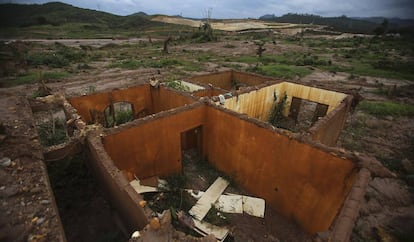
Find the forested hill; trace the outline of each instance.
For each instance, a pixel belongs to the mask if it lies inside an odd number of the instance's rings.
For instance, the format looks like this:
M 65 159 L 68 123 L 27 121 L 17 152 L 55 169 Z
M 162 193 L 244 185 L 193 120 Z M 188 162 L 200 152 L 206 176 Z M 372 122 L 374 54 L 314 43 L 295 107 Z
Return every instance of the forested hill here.
M 56 26 L 71 23 L 81 23 L 92 24 L 103 27 L 118 28 L 142 28 L 151 25 L 156 25 L 156 23 L 147 18 L 145 13 L 139 13 L 126 16 L 119 16 L 104 12 L 93 10 L 79 8 L 74 6 L 58 2 L 52 2 L 40 5 L 38 4 L 0 4 L 0 27 L 27 27 L 37 25 L 52 25 Z

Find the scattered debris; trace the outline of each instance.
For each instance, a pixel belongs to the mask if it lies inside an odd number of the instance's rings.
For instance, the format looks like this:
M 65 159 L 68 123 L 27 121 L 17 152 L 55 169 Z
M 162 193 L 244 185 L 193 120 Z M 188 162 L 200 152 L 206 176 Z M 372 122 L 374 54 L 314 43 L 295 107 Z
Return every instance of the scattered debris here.
M 163 191 L 168 190 L 167 181 L 157 178 L 151 178 L 144 180 L 140 180 L 137 178 L 129 183 L 134 188 L 137 193 L 141 194 L 145 193 Z M 150 181 L 154 179 L 156 179 L 155 183 L 152 181 Z M 144 185 L 147 184 L 149 185 Z
M 222 212 L 227 213 L 246 213 L 253 216 L 264 218 L 265 208 L 265 200 L 261 198 L 252 197 L 248 196 L 233 194 L 226 194 L 220 196 L 217 201 L 213 204 L 215 208 Z M 196 192 L 188 188 L 187 192 L 192 196 L 198 200 L 205 192 L 199 191 Z

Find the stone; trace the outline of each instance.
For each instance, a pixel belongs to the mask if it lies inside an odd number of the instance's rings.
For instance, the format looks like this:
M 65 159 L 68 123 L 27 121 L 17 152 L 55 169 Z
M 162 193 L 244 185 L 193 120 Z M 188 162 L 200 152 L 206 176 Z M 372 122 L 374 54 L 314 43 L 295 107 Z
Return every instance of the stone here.
M 0 159 L 0 166 L 5 167 L 7 167 L 11 165 L 11 159 L 7 157 L 3 157 L 5 158 Z
M 38 218 L 36 222 L 37 225 L 41 225 L 45 220 L 45 218 L 43 217 L 39 218 Z
M 48 200 L 41 200 L 40 203 L 41 204 L 45 205 L 50 203 L 50 201 Z
M 10 186 L 5 186 L 0 192 L 0 197 L 2 198 L 6 198 L 11 197 L 15 195 L 19 192 L 19 189 L 17 185 L 12 185 Z

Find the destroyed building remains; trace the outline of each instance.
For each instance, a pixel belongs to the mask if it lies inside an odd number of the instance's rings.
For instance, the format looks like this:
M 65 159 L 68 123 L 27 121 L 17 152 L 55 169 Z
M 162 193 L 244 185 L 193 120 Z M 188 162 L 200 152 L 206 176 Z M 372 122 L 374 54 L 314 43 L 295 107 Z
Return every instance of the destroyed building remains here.
M 263 198 L 268 206 L 289 220 L 293 221 L 310 234 L 329 231 L 331 237 L 340 241 L 347 238 L 352 228 L 342 214 L 348 209 L 349 197 L 361 187 L 362 177 L 366 175 L 358 165 L 359 157 L 333 148 L 343 127 L 352 102 L 352 95 L 306 86 L 296 83 L 231 70 L 224 72 L 196 76 L 180 82 L 186 90 L 176 90 L 165 85 L 144 84 L 128 88 L 69 98 L 63 102 L 67 118 L 75 121 L 76 129 L 83 130 L 90 124 L 108 125 L 108 108 L 113 110 L 117 103 L 130 103 L 134 120 L 123 125 L 107 128 L 89 128 L 86 143 L 90 167 L 104 188 L 130 232 L 144 228 L 149 222 L 143 207 L 139 205 L 143 198 L 130 184 L 135 178 L 142 179 L 180 174 L 183 169 L 183 151 L 194 148 L 201 157 L 216 169 L 226 175 L 253 196 Z M 313 103 L 310 113 L 306 116 L 310 124 L 309 128 L 296 133 L 276 127 L 269 122 L 269 116 L 281 100 L 284 104 L 279 113 L 297 123 L 302 112 L 309 112 L 301 103 Z

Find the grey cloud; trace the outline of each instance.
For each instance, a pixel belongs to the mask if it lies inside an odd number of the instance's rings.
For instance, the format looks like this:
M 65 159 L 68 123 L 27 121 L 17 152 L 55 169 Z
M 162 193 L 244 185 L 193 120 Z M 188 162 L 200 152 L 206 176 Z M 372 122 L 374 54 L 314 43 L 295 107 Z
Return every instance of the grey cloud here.
M 212 8 L 212 18 L 237 18 L 258 17 L 265 14 L 272 14 L 281 15 L 289 12 L 296 13 L 303 13 L 316 14 L 324 16 L 338 16 L 342 15 L 366 17 L 371 16 L 397 17 L 406 18 L 414 18 L 414 2 L 411 0 L 288 0 L 259 0 L 255 1 L 249 0 L 152 0 L 90 0 L 86 1 L 82 0 L 64 0 L 62 1 L 83 8 L 96 9 L 121 15 L 126 15 L 141 11 L 151 14 L 156 14 L 156 13 L 172 15 L 181 14 L 188 17 L 194 17 L 198 18 L 205 17 L 205 13 L 207 9 Z M 0 3 L 10 2 L 17 3 L 40 3 L 51 2 L 47 0 L 0 0 Z

